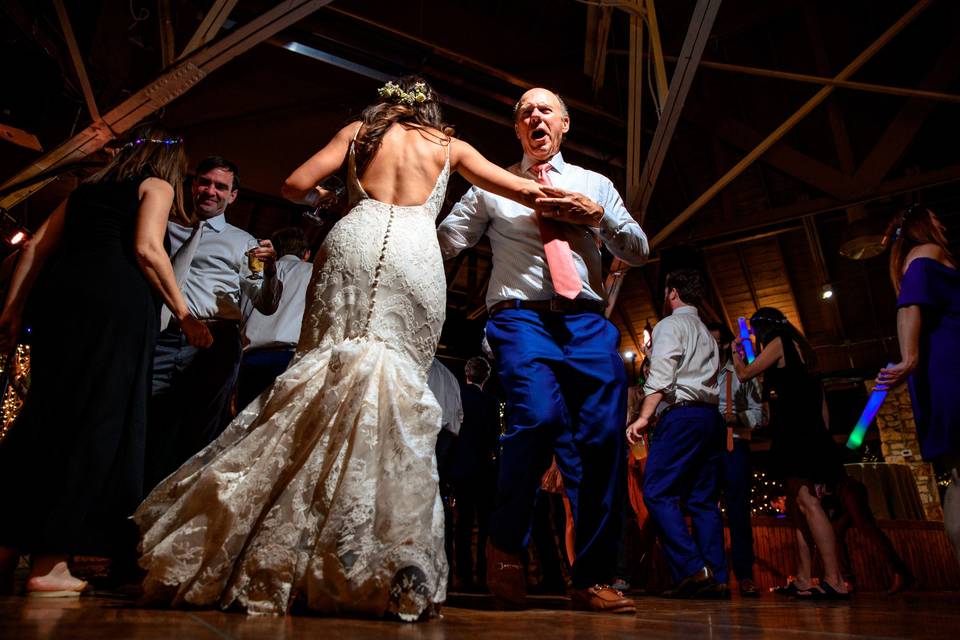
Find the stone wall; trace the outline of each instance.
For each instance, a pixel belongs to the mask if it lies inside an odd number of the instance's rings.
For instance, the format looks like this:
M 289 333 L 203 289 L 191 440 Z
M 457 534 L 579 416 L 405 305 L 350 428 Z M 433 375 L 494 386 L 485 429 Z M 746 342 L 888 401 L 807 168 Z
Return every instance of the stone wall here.
M 923 461 L 920 454 L 911 402 L 907 385 L 903 384 L 888 393 L 887 397 L 876 418 L 879 429 L 883 457 L 885 462 L 908 465 L 914 475 L 926 516 L 928 520 L 943 520 L 943 514 L 934 472 L 932 465 Z M 869 394 L 875 385 L 873 381 L 866 381 L 865 385 Z

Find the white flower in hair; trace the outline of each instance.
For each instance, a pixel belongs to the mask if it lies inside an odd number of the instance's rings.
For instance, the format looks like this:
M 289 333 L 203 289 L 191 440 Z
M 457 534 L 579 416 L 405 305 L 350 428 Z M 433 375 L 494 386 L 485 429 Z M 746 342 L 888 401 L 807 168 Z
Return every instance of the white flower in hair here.
M 382 98 L 391 99 L 406 105 L 411 106 L 424 103 L 428 100 L 426 83 L 420 82 L 415 83 L 410 92 L 405 91 L 397 84 L 389 80 L 385 85 L 378 89 L 378 95 Z

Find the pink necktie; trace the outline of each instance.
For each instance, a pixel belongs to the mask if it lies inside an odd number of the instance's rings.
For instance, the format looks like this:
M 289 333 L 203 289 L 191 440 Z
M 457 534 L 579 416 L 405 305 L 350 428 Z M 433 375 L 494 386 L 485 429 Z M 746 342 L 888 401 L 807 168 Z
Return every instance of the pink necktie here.
M 537 220 L 546 259 L 554 289 L 559 295 L 569 299 L 575 299 L 582 289 L 582 282 L 575 266 L 571 250 L 568 242 L 562 238 L 560 228 L 552 221 L 537 215 Z M 550 163 L 539 163 L 530 168 L 531 172 L 535 173 L 537 182 L 542 185 L 553 186 L 548 173 L 551 168 Z

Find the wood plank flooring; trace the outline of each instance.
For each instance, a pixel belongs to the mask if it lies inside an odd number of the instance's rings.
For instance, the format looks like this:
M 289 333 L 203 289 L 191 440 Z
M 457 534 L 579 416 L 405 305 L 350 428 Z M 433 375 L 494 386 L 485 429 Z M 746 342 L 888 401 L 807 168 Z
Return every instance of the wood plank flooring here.
M 615 616 L 568 611 L 565 598 L 534 598 L 534 609 L 521 612 L 502 612 L 491 610 L 488 596 L 452 596 L 440 619 L 415 624 L 359 619 L 305 616 L 257 617 L 214 611 L 174 611 L 137 608 L 126 600 L 87 596 L 74 601 L 31 599 L 16 596 L 0 598 L 0 638 L 21 640 L 192 639 L 226 640 L 359 638 L 365 640 L 443 640 L 456 638 L 522 640 L 598 638 L 745 638 L 957 638 L 960 633 L 960 592 L 919 592 L 891 598 L 873 594 L 858 595 L 851 603 L 796 602 L 768 594 L 753 600 L 734 599 L 728 602 L 674 601 L 653 597 L 637 598 L 638 612 L 635 616 Z

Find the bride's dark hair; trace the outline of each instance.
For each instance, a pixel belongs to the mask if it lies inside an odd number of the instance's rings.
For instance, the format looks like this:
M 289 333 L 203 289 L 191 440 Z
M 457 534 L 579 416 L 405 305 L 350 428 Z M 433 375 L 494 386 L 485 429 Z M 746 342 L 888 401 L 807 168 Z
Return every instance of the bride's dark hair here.
M 394 123 L 409 123 L 416 126 L 437 130 L 445 136 L 441 143 L 447 143 L 446 138 L 454 136 L 454 129 L 444 121 L 438 98 L 431 86 L 421 76 L 409 75 L 387 84 L 380 89 L 380 98 L 377 102 L 366 107 L 361 116 L 362 126 L 355 143 L 357 173 L 362 174 L 367 165 L 380 146 L 383 136 Z

